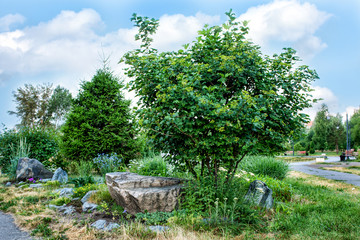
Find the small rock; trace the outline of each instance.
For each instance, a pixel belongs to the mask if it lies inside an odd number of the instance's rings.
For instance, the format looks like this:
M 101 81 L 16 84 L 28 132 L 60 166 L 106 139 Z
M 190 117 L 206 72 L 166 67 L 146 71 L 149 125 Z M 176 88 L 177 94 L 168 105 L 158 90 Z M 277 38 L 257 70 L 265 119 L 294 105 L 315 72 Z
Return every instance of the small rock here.
M 152 231 L 157 233 L 159 232 L 163 232 L 169 229 L 169 227 L 165 226 L 156 225 L 154 226 L 149 226 L 148 229 Z
M 66 183 L 68 180 L 68 176 L 67 172 L 62 169 L 63 168 L 58 168 L 55 172 L 51 180 L 52 181 L 59 181 L 61 183 Z
M 54 208 L 58 211 L 63 213 L 65 215 L 69 215 L 76 211 L 74 206 L 67 206 L 64 204 L 63 206 L 49 205 L 47 206 L 50 208 Z
M 29 188 L 43 188 L 42 184 L 31 184 L 30 183 Z
M 7 182 L 5 186 L 8 187 L 12 186 L 11 185 L 11 182 Z
M 118 228 L 121 226 L 119 224 L 110 222 L 104 229 L 106 231 L 110 231 L 114 229 Z
M 61 189 L 58 189 L 53 192 L 55 193 L 59 193 L 59 197 L 66 197 L 71 198 L 71 197 L 74 193 L 74 192 L 73 188 L 65 188 Z
M 96 210 L 97 206 L 98 206 L 97 204 L 89 203 L 90 202 L 85 202 L 82 207 L 82 211 L 85 212 L 91 212 L 95 210 Z
M 273 207 L 273 202 L 272 191 L 264 182 L 257 180 L 255 180 L 250 184 L 249 189 L 246 195 L 245 196 L 245 202 L 268 208 L 268 209 Z
M 99 230 L 104 230 L 107 223 L 107 221 L 105 220 L 98 220 L 92 224 L 91 223 L 91 227 L 93 227 Z
M 99 192 L 97 190 L 94 190 L 87 192 L 85 196 L 81 199 L 81 201 L 83 204 L 88 201 L 92 194 L 97 193 L 95 192 Z

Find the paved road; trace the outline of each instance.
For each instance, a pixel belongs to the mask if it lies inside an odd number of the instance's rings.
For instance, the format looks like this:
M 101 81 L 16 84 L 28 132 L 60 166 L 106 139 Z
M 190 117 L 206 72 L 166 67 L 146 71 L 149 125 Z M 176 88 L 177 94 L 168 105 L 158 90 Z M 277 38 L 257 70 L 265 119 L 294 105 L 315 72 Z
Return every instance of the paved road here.
M 4 213 L 0 211 L 0 239 L 3 240 L 29 240 L 33 239 L 29 236 L 29 234 L 18 229 L 14 223 L 12 216 Z
M 352 174 L 326 170 L 319 169 L 311 166 L 312 163 L 315 163 L 315 159 L 314 161 L 303 162 L 299 162 L 291 163 L 289 167 L 293 170 L 302 172 L 313 175 L 335 180 L 344 181 L 344 182 L 358 186 L 360 186 L 360 176 Z M 339 157 L 330 157 L 324 162 L 339 162 Z

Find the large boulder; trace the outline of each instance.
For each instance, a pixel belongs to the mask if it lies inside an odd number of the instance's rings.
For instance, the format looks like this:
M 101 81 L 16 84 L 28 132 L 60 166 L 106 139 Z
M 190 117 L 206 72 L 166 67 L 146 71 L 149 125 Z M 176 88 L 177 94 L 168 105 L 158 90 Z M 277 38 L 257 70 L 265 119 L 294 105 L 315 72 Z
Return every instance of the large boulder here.
M 182 187 L 182 180 L 177 178 L 154 177 L 146 176 L 142 176 L 134 173 L 124 172 L 106 173 L 106 182 L 110 193 L 113 199 L 127 211 L 128 213 L 133 214 L 140 212 L 155 212 L 159 211 L 164 212 L 170 212 L 177 208 L 178 204 L 178 200 Z
M 35 159 L 24 158 L 20 158 L 18 162 L 18 164 L 16 172 L 16 177 L 18 181 L 25 181 L 28 179 L 33 178 L 37 180 L 40 179 L 48 178 L 52 178 L 53 174 L 52 172 L 46 169 L 42 163 Z
M 254 181 L 250 183 L 249 189 L 246 195 L 245 196 L 245 202 L 267 208 L 272 208 L 274 203 L 272 195 L 272 191 L 264 182 L 257 180 Z
M 59 181 L 61 183 L 66 183 L 68 180 L 68 176 L 67 172 L 63 170 L 63 169 L 59 167 L 55 172 L 51 180 L 52 181 Z

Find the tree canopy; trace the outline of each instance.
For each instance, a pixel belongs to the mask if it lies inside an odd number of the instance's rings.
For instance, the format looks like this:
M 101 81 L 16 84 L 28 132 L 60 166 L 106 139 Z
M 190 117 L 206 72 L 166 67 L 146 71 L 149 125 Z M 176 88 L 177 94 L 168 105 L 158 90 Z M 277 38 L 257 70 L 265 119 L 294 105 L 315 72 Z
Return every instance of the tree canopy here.
M 71 160 L 81 161 L 90 161 L 99 154 L 105 154 L 116 153 L 122 156 L 123 160 L 127 161 L 135 156 L 137 150 L 135 140 L 135 129 L 133 125 L 130 109 L 130 101 L 125 99 L 121 91 L 124 86 L 113 74 L 108 68 L 104 67 L 103 69 L 99 69 L 90 82 L 82 82 L 78 96 L 73 100 L 73 104 L 70 112 L 63 127 L 62 148 L 65 157 Z
M 151 47 L 151 34 L 156 32 L 158 21 L 134 14 L 132 19 L 140 32 L 135 36 L 142 41 L 141 48 L 126 53 L 121 60 L 130 66 L 125 73 L 132 79 L 130 83 L 131 89 L 136 91 L 141 106 L 138 112 L 142 126 L 148 130 L 156 148 L 168 154 L 168 159 L 186 168 L 196 176 L 195 165 L 200 165 L 200 174 L 210 174 L 216 178 L 220 167 L 225 168 L 229 177 L 234 174 L 240 162 L 246 154 L 260 153 L 265 154 L 280 150 L 283 140 L 291 136 L 309 120 L 308 116 L 299 112 L 312 104 L 310 83 L 318 77 L 315 71 L 306 66 L 295 67 L 299 60 L 294 49 L 286 48 L 281 54 L 270 57 L 262 54 L 259 47 L 245 38 L 249 30 L 246 22 L 237 22 L 234 14 L 230 10 L 227 14 L 229 21 L 220 26 L 205 26 L 194 42 L 177 51 L 167 52 L 159 52 Z
M 16 111 L 7 111 L 11 115 L 15 115 L 21 119 L 20 126 L 28 127 L 45 126 L 49 126 L 62 120 L 63 116 L 67 113 L 70 107 L 71 103 L 72 96 L 68 90 L 62 87 L 58 86 L 53 90 L 52 84 L 34 85 L 29 84 L 25 84 L 25 87 L 19 88 L 13 92 L 14 100 L 16 104 Z
M 350 120 L 351 134 L 351 141 L 352 146 L 360 146 L 360 110 L 356 110 L 352 116 Z

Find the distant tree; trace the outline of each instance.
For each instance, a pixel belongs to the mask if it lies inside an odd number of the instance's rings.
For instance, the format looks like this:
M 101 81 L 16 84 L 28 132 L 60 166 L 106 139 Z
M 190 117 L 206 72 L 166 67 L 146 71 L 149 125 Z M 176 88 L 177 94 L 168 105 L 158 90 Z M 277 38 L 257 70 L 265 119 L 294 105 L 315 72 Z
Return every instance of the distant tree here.
M 67 89 L 57 86 L 53 91 L 52 85 L 48 84 L 38 85 L 34 86 L 30 84 L 25 84 L 24 88 L 18 88 L 17 91 L 13 92 L 14 100 L 16 104 L 16 111 L 7 111 L 11 115 L 15 115 L 21 119 L 20 126 L 27 127 L 45 126 L 46 127 L 52 125 L 52 121 L 55 121 L 55 123 L 61 120 L 64 115 L 69 109 L 71 105 L 71 95 Z
M 136 131 L 134 127 L 133 120 L 130 110 L 130 101 L 125 99 L 121 91 L 124 87 L 108 68 L 104 67 L 103 69 L 99 69 L 90 82 L 82 82 L 78 96 L 73 100 L 73 104 L 64 124 L 62 130 L 63 132 L 61 149 L 66 157 L 70 160 L 81 161 L 90 161 L 99 154 L 106 153 L 104 154 L 116 153 L 121 156 L 125 162 L 135 157 L 137 152 L 137 145 L 135 139 Z
M 313 136 L 312 141 L 314 144 L 316 150 L 319 150 L 323 151 L 327 149 L 328 149 L 328 143 L 327 143 L 329 132 L 330 116 L 327 105 L 326 104 L 322 104 L 320 109 L 317 113 L 315 118 L 313 127 L 314 131 L 314 135 Z
M 57 86 L 54 90 L 52 95 L 49 101 L 47 111 L 47 115 L 48 119 L 54 121 L 55 126 L 57 126 L 60 121 L 64 120 L 64 116 L 69 112 L 71 106 L 72 100 L 72 96 L 68 89 L 66 89 L 60 86 Z
M 350 120 L 351 138 L 352 147 L 353 146 L 360 146 L 360 109 L 355 111 Z
M 30 84 L 25 84 L 24 88 L 19 88 L 13 92 L 14 100 L 16 104 L 16 111 L 7 111 L 11 115 L 15 115 L 21 119 L 20 126 L 32 127 L 41 125 L 45 125 L 48 123 L 47 114 L 47 109 L 48 105 L 52 92 L 52 84 L 46 84 L 34 86 Z
M 346 141 L 346 136 L 345 127 L 342 121 L 342 118 L 340 114 L 335 115 L 337 116 L 330 116 L 330 120 L 328 128 L 328 134 L 327 138 L 328 148 L 330 150 L 334 150 L 335 148 L 337 153 L 339 152 L 339 148 L 344 148 L 344 145 Z
M 299 112 L 303 109 L 311 106 L 312 101 L 309 93 L 311 89 L 310 83 L 317 78 L 317 73 L 306 66 L 295 67 L 298 60 L 293 49 L 284 49 L 283 53 L 270 57 L 262 55 L 258 47 L 247 40 L 244 36 L 249 32 L 246 23 L 239 23 L 231 11 L 228 14 L 229 21 L 221 26 L 207 27 L 200 31 L 196 41 L 177 51 L 160 53 L 151 47 L 151 34 L 155 33 L 158 24 L 158 20 L 140 17 L 134 14 L 132 19 L 140 32 L 135 36 L 142 41 L 141 48 L 127 53 L 122 60 L 129 65 L 126 74 L 134 80 L 130 84 L 140 98 L 140 122 L 144 128 L 148 130 L 156 149 L 168 153 L 168 160 L 173 161 L 176 165 L 185 167 L 194 175 L 210 175 L 216 181 L 220 167 L 225 167 L 229 181 L 236 171 L 240 162 L 246 154 L 271 153 L 279 151 L 285 139 L 289 138 L 308 121 L 308 116 Z M 199 164 L 200 168 L 199 174 L 194 170 Z

